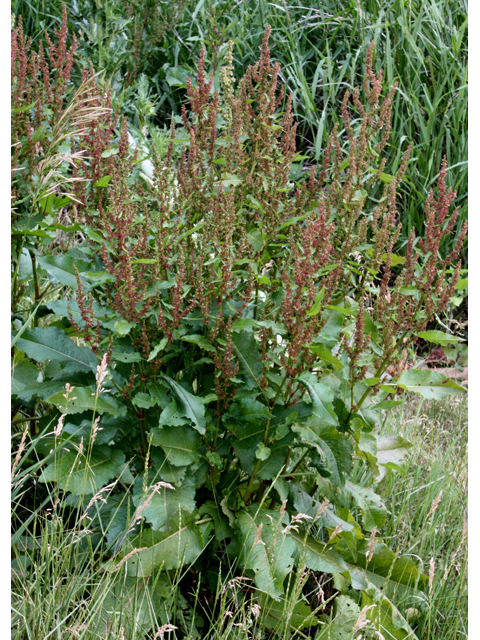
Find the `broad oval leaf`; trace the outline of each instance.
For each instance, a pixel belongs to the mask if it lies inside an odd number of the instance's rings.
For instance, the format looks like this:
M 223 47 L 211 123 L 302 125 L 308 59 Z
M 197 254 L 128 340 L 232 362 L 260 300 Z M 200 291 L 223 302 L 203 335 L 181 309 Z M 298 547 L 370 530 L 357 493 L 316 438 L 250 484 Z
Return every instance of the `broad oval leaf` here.
M 199 398 L 190 393 L 174 380 L 163 374 L 159 374 L 159 377 L 168 385 L 175 395 L 188 418 L 192 420 L 194 427 L 199 433 L 204 434 L 206 429 L 205 416 L 205 408 Z
M 325 425 L 334 426 L 338 425 L 338 420 L 333 408 L 333 391 L 324 383 L 319 383 L 312 374 L 303 374 L 298 380 L 302 385 L 306 387 L 312 401 L 314 415 L 321 419 Z
M 127 549 L 129 553 L 138 549 L 143 549 L 140 553 L 135 553 L 125 562 L 127 575 L 147 577 L 155 571 L 162 570 L 166 571 L 178 568 L 191 563 L 202 553 L 204 547 L 201 533 L 197 526 L 192 522 L 179 527 L 178 520 L 176 527 L 172 530 L 165 532 L 160 532 L 149 529 L 144 531 L 130 540 Z
M 67 336 L 65 332 L 56 327 L 40 328 L 28 329 L 24 331 L 22 337 L 17 340 L 16 346 L 34 360 L 38 362 L 43 362 L 50 360 L 69 363 L 69 370 L 74 371 L 95 369 L 98 364 L 95 354 L 86 347 L 80 347 L 76 345 L 74 341 Z
M 424 398 L 431 399 L 438 399 L 453 395 L 457 395 L 466 393 L 466 389 L 447 377 L 440 373 L 435 371 L 424 369 L 408 369 L 402 373 L 396 384 L 401 388 L 416 393 Z

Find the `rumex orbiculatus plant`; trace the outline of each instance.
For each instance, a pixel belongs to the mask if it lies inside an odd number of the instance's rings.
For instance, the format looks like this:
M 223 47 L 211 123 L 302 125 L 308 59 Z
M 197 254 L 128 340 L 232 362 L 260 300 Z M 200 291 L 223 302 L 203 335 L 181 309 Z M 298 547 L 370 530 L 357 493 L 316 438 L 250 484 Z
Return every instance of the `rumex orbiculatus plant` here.
M 253 623 L 281 633 L 287 623 L 280 613 L 297 566 L 334 575 L 336 588 L 377 606 L 369 615 L 387 619 L 395 639 L 414 633 L 388 600 L 399 589 L 406 593 L 425 584 L 412 560 L 397 557 L 376 537 L 389 514 L 374 490 L 355 485 L 349 477 L 354 458 L 365 460 L 378 482 L 403 457 L 409 444 L 400 438 L 385 438 L 375 430 L 381 413 L 396 404 L 388 397 L 400 387 L 435 397 L 464 391 L 438 373 L 411 369 L 393 378 L 389 368 L 447 305 L 459 274 L 458 256 L 466 233 L 465 227 L 450 255 L 440 257 L 439 241 L 453 230 L 457 214 L 448 212 L 456 194 L 446 190 L 446 165 L 442 165 L 437 192 L 427 196 L 424 239 L 411 235 L 404 256 L 394 253 L 400 232 L 395 195 L 408 166 L 409 148 L 395 176 L 389 175 L 382 155 L 389 139 L 391 103 L 395 86 L 382 101 L 382 76 L 373 72 L 373 48 L 368 53 L 362 103 L 360 89 L 346 94 L 342 106 L 343 130 L 332 130 L 321 167 L 312 166 L 304 182 L 290 182 L 291 165 L 298 160 L 290 99 L 279 85 L 279 64 L 271 65 L 267 28 L 258 62 L 236 83 L 230 46 L 222 73 L 222 95 L 213 89 L 202 51 L 196 80 L 187 82 L 189 105 L 181 114 L 187 138 L 179 139 L 172 123 L 170 148 L 165 158 L 154 157 L 154 181 L 139 186 L 124 124 L 119 134 L 117 159 L 108 163 L 108 185 L 82 214 L 87 244 L 69 251 L 75 266 L 74 299 L 49 303 L 45 312 L 65 317 L 69 333 L 83 339 L 84 346 L 75 345 L 59 325 L 25 330 L 16 347 L 34 360 L 46 359 L 43 347 L 55 345 L 64 357 L 35 390 L 20 390 L 16 397 L 25 402 L 38 395 L 66 416 L 65 439 L 88 437 L 87 418 L 99 414 L 91 452 L 96 458 L 86 486 L 92 496 L 116 475 L 127 478 L 109 497 L 94 518 L 115 518 L 117 535 L 109 534 L 109 543 L 129 576 L 145 576 L 191 564 L 195 573 L 213 569 L 221 579 L 225 558 L 238 559 L 237 571 L 253 580 L 256 590 L 243 590 L 242 597 L 256 600 L 264 613 Z M 75 494 L 75 486 L 65 480 L 75 456 L 67 452 L 61 466 L 48 465 L 41 478 Z M 107 353 L 109 375 L 104 394 L 95 393 L 94 367 L 101 352 Z M 319 624 L 307 600 L 297 607 L 297 627 Z M 62 388 L 68 375 L 76 397 L 66 405 Z M 134 522 L 122 502 L 131 499 L 136 508 Z M 182 144 L 181 160 L 173 162 L 173 146 Z M 95 162 L 77 169 L 86 178 Z

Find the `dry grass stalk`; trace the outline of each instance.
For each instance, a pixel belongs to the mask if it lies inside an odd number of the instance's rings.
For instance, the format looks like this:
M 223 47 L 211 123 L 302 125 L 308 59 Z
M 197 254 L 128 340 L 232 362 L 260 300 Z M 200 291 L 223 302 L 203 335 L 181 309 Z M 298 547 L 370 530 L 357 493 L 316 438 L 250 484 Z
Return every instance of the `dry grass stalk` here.
M 91 436 L 91 440 L 92 446 L 95 441 L 97 434 L 102 428 L 97 427 L 101 417 L 102 416 L 97 416 L 92 426 Z
M 252 551 L 257 545 L 261 545 L 265 547 L 265 543 L 261 540 L 261 535 L 263 527 L 263 523 L 261 523 L 258 527 L 255 534 L 254 542 L 252 547 Z
M 119 480 L 118 479 L 106 486 L 96 493 L 91 499 L 86 508 L 84 513 L 81 518 L 82 521 L 85 517 L 90 520 L 92 519 L 88 514 L 89 509 L 98 501 L 102 502 L 102 503 L 106 504 L 108 502 L 101 495 L 109 491 L 115 487 Z
M 154 637 L 154 639 L 158 639 L 163 640 L 165 632 L 166 633 L 168 633 L 177 629 L 177 627 L 171 624 L 166 624 L 159 628 L 158 630 Z
M 443 495 L 443 489 L 433 501 L 429 512 L 427 515 L 427 519 L 430 515 L 433 515 L 439 505 Z
M 333 531 L 329 538 L 329 544 L 343 529 L 343 525 L 338 525 Z
M 429 580 L 429 595 L 431 595 L 433 588 L 433 584 L 435 573 L 435 563 L 433 557 L 430 559 Z
M 356 622 L 352 632 L 352 635 L 363 628 L 368 625 L 369 621 L 366 619 L 366 615 L 369 610 L 374 608 L 377 606 L 375 605 L 366 605 L 361 611 L 359 617 Z
M 28 432 L 28 424 L 27 424 L 22 435 L 21 441 L 13 464 L 11 470 L 11 479 L 13 480 L 16 468 L 18 465 L 20 461 L 23 451 L 25 447 L 25 443 Z
M 318 520 L 321 516 L 326 510 L 327 509 L 330 502 L 327 498 L 325 498 L 319 508 L 314 518 L 313 523 L 317 522 Z
M 66 414 L 62 414 L 59 418 L 56 426 L 53 433 L 54 433 L 55 438 L 58 438 L 60 436 L 63 429 L 64 424 L 64 420 L 66 416 Z
M 376 534 L 377 532 L 377 526 L 375 526 L 371 534 L 368 545 L 367 562 L 368 563 L 372 560 L 374 551 Z
M 128 561 L 132 556 L 142 552 L 143 551 L 148 549 L 148 547 L 144 547 L 142 548 L 136 548 L 134 549 L 122 558 L 119 563 L 115 566 L 114 571 L 118 571 L 124 563 Z

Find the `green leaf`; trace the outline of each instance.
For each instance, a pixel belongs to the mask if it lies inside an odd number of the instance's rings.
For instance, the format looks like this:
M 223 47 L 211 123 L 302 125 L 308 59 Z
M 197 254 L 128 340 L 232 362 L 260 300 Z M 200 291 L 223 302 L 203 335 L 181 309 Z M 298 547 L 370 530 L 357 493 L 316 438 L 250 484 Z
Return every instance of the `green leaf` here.
M 333 427 L 322 427 L 318 425 L 318 419 L 310 418 L 305 425 L 293 425 L 292 430 L 300 435 L 305 441 L 313 444 L 321 456 L 323 465 L 331 474 L 332 481 L 338 486 L 343 486 L 344 482 L 344 474 L 350 470 L 352 463 L 352 459 L 353 449 L 351 443 L 345 435 L 340 433 Z
M 161 570 L 166 571 L 179 568 L 184 565 L 191 564 L 203 552 L 203 543 L 201 533 L 197 526 L 193 523 L 184 524 L 179 526 L 178 520 L 170 531 L 164 532 L 159 532 L 149 528 L 130 540 L 124 555 L 136 549 L 146 549 L 133 555 L 125 562 L 127 575 L 145 577 L 151 575 L 154 571 Z
M 392 175 L 381 172 L 379 178 L 380 176 L 380 180 L 384 182 L 389 184 L 393 182 L 394 178 Z
M 63 394 L 65 393 L 65 386 L 67 382 L 77 387 L 88 386 L 94 383 L 93 373 L 83 371 L 79 372 L 73 372 L 67 371 L 54 379 L 41 382 L 33 382 L 25 386 L 25 388 L 17 392 L 18 397 L 23 401 L 30 402 L 33 398 L 37 396 L 42 400 L 47 401 L 51 396 L 60 392 Z
M 242 183 L 243 179 L 238 177 L 238 176 L 225 172 L 224 174 L 223 172 L 223 178 L 221 181 L 222 183 L 225 187 L 230 186 L 236 186 Z
M 88 460 L 84 455 L 79 455 L 77 451 L 68 451 L 64 448 L 56 454 L 56 459 L 45 468 L 39 479 L 42 482 L 55 482 L 62 491 L 68 491 L 77 496 L 92 494 L 96 493 L 112 479 L 125 462 L 125 454 L 118 450 L 111 450 L 107 447 L 94 447 Z
M 390 638 L 397 640 L 419 640 L 406 620 L 388 597 L 378 588 L 374 584 L 368 583 L 367 588 L 362 591 L 362 608 L 369 606 L 375 605 L 373 608 L 369 609 L 366 616 L 373 624 L 376 628 L 380 628 L 384 636 Z
M 339 595 L 334 599 L 335 615 L 321 631 L 316 637 L 316 640 L 351 640 L 353 629 L 360 616 L 360 608 L 356 602 L 349 597 L 344 595 Z
M 75 264 L 79 272 L 84 271 L 90 267 L 88 262 L 76 259 L 68 255 L 58 256 L 60 255 L 46 255 L 48 256 L 38 257 L 37 260 L 38 264 L 44 269 L 52 274 L 60 283 L 69 287 L 74 290 L 77 290 L 77 281 L 74 266 Z
M 175 466 L 187 466 L 199 461 L 199 457 L 198 450 L 201 444 L 201 439 L 197 432 L 190 427 L 175 426 L 169 427 L 166 426 L 161 429 L 157 428 L 153 429 L 151 439 L 152 444 L 162 448 L 168 461 Z
M 119 153 L 119 148 L 117 147 L 112 147 L 102 152 L 101 155 L 102 158 L 106 158 L 110 157 Z
M 311 309 L 305 313 L 308 316 L 313 316 L 318 315 L 321 309 L 321 303 L 323 300 L 325 292 L 325 288 L 323 287 L 322 287 L 319 292 L 318 292 L 313 305 Z
M 132 323 L 127 321 L 123 319 L 120 319 L 115 321 L 114 326 L 114 330 L 118 335 L 123 337 L 126 336 L 135 325 L 135 323 Z
M 107 187 L 110 181 L 112 176 L 108 175 L 101 178 L 97 181 L 95 182 L 93 186 L 99 188 L 103 188 Z
M 444 346 L 451 344 L 455 344 L 459 342 L 464 342 L 464 339 L 441 331 L 435 330 L 430 331 L 424 331 L 415 335 L 429 342 L 437 344 Z
M 331 364 L 338 371 L 342 370 L 344 366 L 340 360 L 334 356 L 332 354 L 330 350 L 324 346 L 320 344 L 313 344 L 309 346 L 310 350 L 322 360 L 328 364 Z
M 255 575 L 254 580 L 259 590 L 276 600 L 280 599 L 283 594 L 283 583 L 287 575 L 293 570 L 295 548 L 295 544 L 290 536 L 282 534 L 283 525 L 279 521 L 279 512 L 261 510 L 257 513 L 256 507 L 247 511 L 239 512 L 236 523 L 240 548 L 239 560 L 244 569 L 253 571 Z
M 302 557 L 305 564 L 305 566 L 311 570 L 333 574 L 344 572 L 348 570 L 345 560 L 333 549 L 327 547 L 327 545 L 303 533 L 291 530 L 288 535 L 294 540 L 296 547 L 296 555 L 298 562 Z
M 38 362 L 44 362 L 48 360 L 64 362 L 68 363 L 69 370 L 73 371 L 78 370 L 92 370 L 98 365 L 98 361 L 94 353 L 86 347 L 79 347 L 67 336 L 65 332 L 55 327 L 49 327 L 45 328 L 40 328 L 28 329 L 24 331 L 22 337 L 17 340 L 17 347 L 23 351 L 31 358 Z
M 141 512 L 156 531 L 163 531 L 171 529 L 173 527 L 178 526 L 179 518 L 182 512 L 192 514 L 195 508 L 195 489 L 193 485 L 193 480 L 191 477 L 184 481 L 181 486 L 173 488 L 161 487 L 152 493 L 152 486 L 144 493 L 142 488 L 143 476 L 139 474 L 135 484 L 133 501 L 137 508 L 142 504 L 148 504 Z
M 355 484 L 347 480 L 344 487 L 340 491 L 349 496 L 354 506 L 359 507 L 362 513 L 362 519 L 364 527 L 367 531 L 371 531 L 375 526 L 380 527 L 385 523 L 388 513 L 386 506 L 380 497 L 372 489 Z
M 255 454 L 255 457 L 259 460 L 265 461 L 266 460 L 270 457 L 271 453 L 271 449 L 267 447 L 262 442 L 258 444 Z
M 55 405 L 61 413 L 68 414 L 74 414 L 86 411 L 95 411 L 100 414 L 107 413 L 113 414 L 118 416 L 126 414 L 126 407 L 118 405 L 115 399 L 107 394 L 101 394 L 96 398 L 96 390 L 92 387 L 74 387 L 70 394 L 68 403 L 66 402 L 65 393 L 61 391 L 56 393 L 48 398 L 48 402 Z
M 147 361 L 150 361 L 154 359 L 158 354 L 159 353 L 164 350 L 168 343 L 168 338 L 164 337 L 160 342 L 160 343 L 156 345 L 150 354 Z
M 302 600 L 296 602 L 293 608 L 289 598 L 282 598 L 278 601 L 260 593 L 258 601 L 261 608 L 261 615 L 259 623 L 266 628 L 275 631 L 279 636 L 283 636 L 285 631 L 299 630 L 316 626 L 319 624 L 318 618 L 314 616 L 306 601 Z
M 464 388 L 440 373 L 429 370 L 409 369 L 404 371 L 396 383 L 400 388 L 417 393 L 424 398 L 431 399 L 438 399 L 454 395 L 466 393 Z
M 199 398 L 191 394 L 171 378 L 163 374 L 159 374 L 159 376 L 170 388 L 180 402 L 180 404 L 186 415 L 193 423 L 195 428 L 199 433 L 204 434 L 206 429 L 205 422 L 205 408 Z
M 248 389 L 260 388 L 260 379 L 263 373 L 263 365 L 260 357 L 260 353 L 257 341 L 252 333 L 243 330 L 236 334 L 232 335 L 232 339 L 237 356 L 239 360 L 240 369 L 241 373 L 245 376 Z
M 148 393 L 142 392 L 138 392 L 132 399 L 132 403 L 137 407 L 146 409 L 151 408 L 156 405 L 156 400 L 151 397 Z
M 313 407 L 313 413 L 321 420 L 323 424 L 335 426 L 339 423 L 333 408 L 333 392 L 326 384 L 317 382 L 315 376 L 312 374 L 303 374 L 298 380 L 302 385 L 306 387 L 312 401 Z
M 12 365 L 11 380 L 11 393 L 15 394 L 19 393 L 36 382 L 39 374 L 39 371 L 35 364 L 25 359 L 18 362 L 20 363 Z
M 379 475 L 376 479 L 377 482 L 381 480 L 385 475 L 385 469 L 383 465 L 393 463 L 397 465 L 403 461 L 408 452 L 408 448 L 412 447 L 412 444 L 400 436 L 395 434 L 391 434 L 381 436 L 379 435 L 375 436 L 377 441 L 377 459 L 379 466 Z
M 196 334 L 191 335 L 183 336 L 181 338 L 183 341 L 195 344 L 204 350 L 212 352 L 216 351 L 215 347 L 203 336 Z
M 45 137 L 47 130 L 47 128 L 45 124 L 43 124 L 36 128 L 33 134 L 32 139 L 33 143 L 36 143 L 40 141 Z

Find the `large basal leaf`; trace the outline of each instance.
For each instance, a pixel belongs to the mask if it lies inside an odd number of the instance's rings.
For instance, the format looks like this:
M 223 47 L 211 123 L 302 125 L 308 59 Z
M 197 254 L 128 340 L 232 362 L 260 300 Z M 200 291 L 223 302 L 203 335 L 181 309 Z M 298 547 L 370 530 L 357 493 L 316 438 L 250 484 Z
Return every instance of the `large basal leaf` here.
M 48 398 L 48 402 L 55 405 L 61 413 L 68 414 L 72 414 L 81 413 L 85 411 L 94 411 L 99 414 L 108 413 L 118 416 L 126 414 L 126 407 L 118 404 L 116 400 L 111 395 L 104 393 L 96 397 L 96 390 L 92 387 L 74 387 L 70 393 L 68 403 L 65 397 L 65 392 L 60 391 Z
M 136 549 L 146 549 L 132 555 L 129 559 L 125 561 L 127 575 L 146 577 L 159 570 L 167 571 L 173 569 L 177 569 L 182 566 L 194 562 L 202 552 L 204 547 L 200 530 L 193 522 L 181 524 L 177 521 L 171 530 L 164 532 L 160 532 L 149 529 L 145 530 L 133 538 L 129 540 L 124 556 Z
M 307 425 L 293 425 L 292 430 L 297 433 L 306 441 L 314 445 L 322 458 L 323 464 L 331 474 L 331 478 L 334 483 L 339 486 L 343 486 L 344 482 L 344 474 L 350 470 L 352 463 L 353 448 L 350 442 L 346 436 L 338 432 L 334 427 L 323 428 L 318 424 L 318 420 L 315 416 L 307 420 Z
M 326 384 L 317 382 L 314 374 L 303 374 L 298 380 L 302 385 L 306 387 L 312 401 L 313 407 L 313 412 L 322 422 L 326 426 L 334 426 L 338 425 L 338 420 L 333 407 L 333 392 Z
M 400 594 L 409 593 L 415 588 L 424 589 L 428 583 L 428 577 L 420 573 L 417 567 L 410 557 L 398 557 L 383 543 L 379 542 L 375 543 L 373 554 L 369 562 L 368 558 L 370 554 L 368 539 L 356 540 L 349 533 L 339 535 L 335 548 L 345 561 L 352 580 L 352 587 L 357 590 L 361 590 L 367 588 L 369 582 L 385 592 L 388 597 L 396 597 Z
M 367 531 L 371 531 L 375 526 L 380 527 L 385 523 L 388 514 L 388 510 L 379 495 L 375 493 L 372 489 L 355 484 L 350 481 L 346 481 L 345 486 L 338 491 L 349 497 L 352 504 L 346 506 L 351 510 L 351 507 L 359 507 L 362 513 L 362 521 L 364 526 Z
M 295 532 L 293 529 L 288 535 L 294 540 L 296 547 L 296 561 L 300 562 L 302 557 L 306 567 L 314 571 L 318 571 L 331 574 L 342 573 L 348 570 L 345 560 L 333 549 L 328 547 L 322 542 L 318 541 L 302 532 Z
M 152 526 L 154 530 L 159 531 L 169 530 L 179 522 L 179 517 L 182 512 L 190 514 L 195 510 L 195 489 L 192 478 L 189 478 L 183 482 L 181 486 L 173 488 L 163 487 L 153 493 L 151 489 L 147 489 L 145 493 L 142 491 L 143 476 L 139 475 L 135 484 L 133 501 L 137 508 L 142 504 L 149 504 L 142 510 L 142 514 Z
M 369 583 L 367 587 L 362 592 L 362 608 L 367 606 L 376 605 L 367 611 L 367 619 L 372 621 L 374 627 L 381 630 L 380 631 L 385 638 L 391 638 L 397 640 L 418 640 L 418 638 L 408 623 L 390 599 L 379 589 L 373 584 Z
M 288 598 L 282 598 L 278 601 L 271 598 L 261 593 L 258 600 L 261 610 L 259 621 L 260 625 L 275 632 L 282 636 L 286 631 L 299 630 L 316 626 L 319 624 L 318 618 L 313 615 L 311 610 L 306 601 L 298 601 L 292 609 Z
M 305 514 L 314 519 L 321 505 L 319 501 L 309 495 L 300 483 L 289 482 L 288 487 L 288 496 L 292 499 L 295 510 L 299 513 Z M 331 508 L 326 508 L 317 521 L 319 526 L 324 526 L 332 529 L 341 525 L 343 531 L 352 531 L 354 526 L 337 515 Z
M 263 438 L 265 429 L 266 421 L 272 416 L 266 406 L 260 402 L 252 398 L 243 398 L 229 407 L 227 422 L 229 427 L 235 434 L 235 446 L 238 451 L 246 451 L 254 449 Z
M 259 590 L 274 599 L 279 600 L 284 593 L 283 582 L 288 573 L 292 570 L 294 562 L 295 544 L 292 538 L 282 533 L 283 526 L 279 519 L 279 512 L 263 510 L 256 514 L 256 509 L 252 508 L 238 514 L 236 524 L 240 549 L 239 562 L 244 569 L 254 571 L 254 581 Z
M 200 399 L 190 393 L 174 380 L 163 374 L 159 374 L 159 377 L 165 382 L 175 395 L 184 411 L 186 416 L 193 422 L 195 428 L 199 433 L 204 434 L 206 429 L 205 420 L 205 408 Z
M 152 430 L 151 443 L 162 448 L 167 459 L 171 464 L 178 467 L 191 465 L 200 461 L 198 450 L 201 444 L 201 439 L 197 432 L 190 427 L 165 427 L 161 429 L 156 428 Z
M 37 396 L 42 400 L 46 400 L 58 392 L 65 393 L 65 386 L 67 382 L 72 385 L 79 386 L 88 386 L 95 382 L 95 380 L 92 372 L 85 371 L 80 371 L 63 373 L 54 379 L 41 382 L 33 382 L 25 386 L 25 388 L 17 393 L 18 397 L 23 401 L 28 402 Z
M 27 360 L 23 360 L 16 364 L 12 365 L 11 376 L 11 394 L 15 394 L 18 395 L 27 388 L 36 383 L 39 373 L 39 371 L 35 364 Z
M 77 289 L 77 283 L 74 265 L 76 266 L 79 272 L 81 272 L 89 269 L 90 267 L 89 263 L 72 257 L 68 255 L 47 255 L 36 259 L 40 266 L 53 276 L 58 282 L 75 290 Z M 82 285 L 87 285 L 83 279 Z
M 353 629 L 360 615 L 360 608 L 356 602 L 349 597 L 344 595 L 339 595 L 334 599 L 335 614 L 320 631 L 315 640 L 351 640 Z
M 427 399 L 439 399 L 453 395 L 457 395 L 466 393 L 466 389 L 442 374 L 438 372 L 424 369 L 409 369 L 404 371 L 396 383 L 400 388 L 414 392 Z
M 38 362 L 44 362 L 48 360 L 64 362 L 68 363 L 70 371 L 83 370 L 94 370 L 98 364 L 95 354 L 86 347 L 80 347 L 61 330 L 56 327 L 40 328 L 28 329 L 24 331 L 22 337 L 17 340 L 16 346 L 21 350 L 25 352 L 27 356 Z
M 239 362 L 240 371 L 245 377 L 247 388 L 252 389 L 256 389 L 260 388 L 260 379 L 263 373 L 263 365 L 260 357 L 260 353 L 258 345 L 253 333 L 243 330 L 238 333 L 233 334 L 232 339 L 237 357 Z
M 64 448 L 57 455 L 55 461 L 51 462 L 42 473 L 40 477 L 40 482 L 55 482 L 61 490 L 68 491 L 77 496 L 87 495 L 96 493 L 113 478 L 116 474 L 120 472 L 125 462 L 125 454 L 118 450 L 111 450 L 107 447 L 94 447 L 88 462 L 84 455 L 79 455 L 76 450 L 68 451 Z

